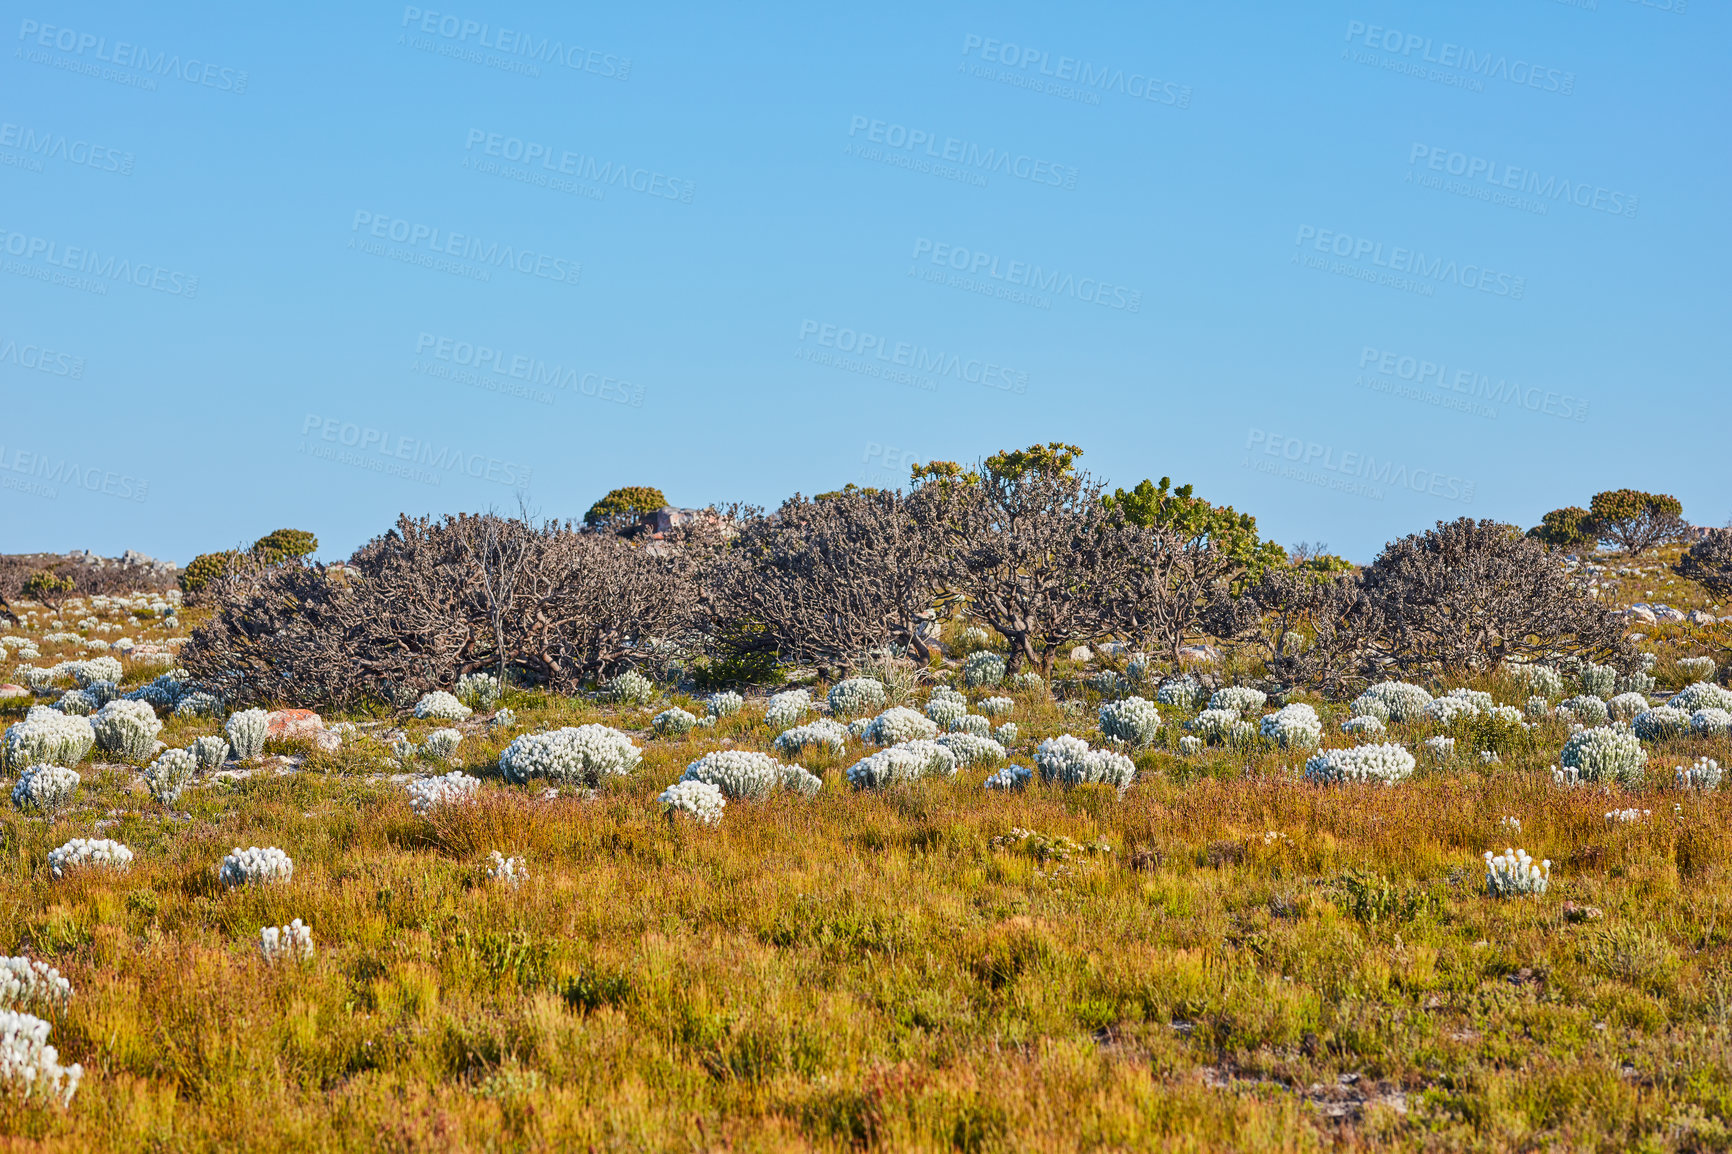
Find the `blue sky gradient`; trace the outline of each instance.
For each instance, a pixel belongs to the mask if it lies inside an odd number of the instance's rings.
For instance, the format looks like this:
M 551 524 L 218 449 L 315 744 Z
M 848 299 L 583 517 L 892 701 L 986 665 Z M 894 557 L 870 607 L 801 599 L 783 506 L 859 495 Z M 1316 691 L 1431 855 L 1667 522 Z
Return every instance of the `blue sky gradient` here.
M 574 518 L 614 485 L 653 484 L 688 506 L 906 480 L 907 464 L 1059 438 L 1085 447 L 1084 465 L 1117 485 L 1165 475 L 1251 514 L 1276 541 L 1319 540 L 1362 562 L 1389 539 L 1465 513 L 1533 525 L 1544 511 L 1623 485 L 1675 493 L 1696 523 L 1728 522 L 1727 81 L 1727 11 L 1696 0 L 1329 3 L 1237 4 L 764 7 L 750 15 L 685 5 L 314 5 L 254 12 L 184 5 L 156 14 L 113 3 L 12 7 L 0 114 L 0 550 L 137 549 L 179 561 L 289 525 L 313 530 L 336 558 L 408 513 L 519 507 Z

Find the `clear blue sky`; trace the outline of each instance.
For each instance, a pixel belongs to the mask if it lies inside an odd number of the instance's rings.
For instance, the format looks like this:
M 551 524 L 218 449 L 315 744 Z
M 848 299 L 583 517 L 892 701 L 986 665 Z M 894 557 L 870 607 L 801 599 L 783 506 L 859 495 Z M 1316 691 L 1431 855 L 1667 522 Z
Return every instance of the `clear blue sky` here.
M 0 551 L 135 548 L 178 561 L 286 526 L 311 528 L 335 558 L 410 513 L 530 506 L 543 515 L 576 516 L 611 486 L 649 483 L 691 506 L 905 479 L 908 460 L 962 459 L 1050 438 L 1083 445 L 1084 465 L 1117 485 L 1165 475 L 1252 514 L 1276 541 L 1319 540 L 1362 562 L 1388 539 L 1464 513 L 1533 524 L 1544 511 L 1622 485 L 1676 493 L 1699 524 L 1732 518 L 1728 457 L 1728 15 L 1704 0 L 1129 4 L 785 6 L 718 15 L 713 6 L 463 4 L 459 6 L 11 6 L 0 101 Z

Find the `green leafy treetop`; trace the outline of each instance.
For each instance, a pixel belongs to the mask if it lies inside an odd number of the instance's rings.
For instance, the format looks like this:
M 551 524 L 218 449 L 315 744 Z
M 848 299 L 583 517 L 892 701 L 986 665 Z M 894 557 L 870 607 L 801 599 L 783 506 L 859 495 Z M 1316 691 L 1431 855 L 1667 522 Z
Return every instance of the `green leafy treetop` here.
M 979 480 L 979 474 L 964 469 L 960 464 L 950 461 L 933 461 L 923 465 L 915 462 L 911 467 L 911 481 L 913 485 L 918 486 L 923 483 L 958 482 L 968 484 L 976 484 Z
M 190 597 L 202 592 L 212 581 L 225 577 L 242 559 L 242 554 L 237 549 L 198 555 L 181 570 L 178 580 L 182 592 Z
M 1632 554 L 1639 554 L 1653 547 L 1685 536 L 1687 527 L 1681 517 L 1682 507 L 1679 499 L 1665 494 L 1654 494 L 1628 489 L 1596 493 L 1591 502 L 1592 530 L 1603 544 L 1620 548 Z
M 1078 446 L 1055 441 L 1043 445 L 1034 445 L 1025 449 L 1000 451 L 986 458 L 982 466 L 992 475 L 1007 479 L 1020 479 L 1034 473 L 1050 476 L 1067 476 L 1073 472 L 1075 459 L 1084 453 Z
M 1528 535 L 1550 546 L 1568 548 L 1591 546 L 1597 539 L 1592 515 L 1587 509 L 1571 506 L 1553 510 L 1545 514 L 1540 525 L 1528 531 Z
M 646 486 L 630 486 L 614 489 L 592 505 L 584 517 L 585 524 L 592 528 L 618 528 L 635 520 L 638 516 L 656 511 L 669 505 L 660 489 Z
M 317 548 L 319 540 L 309 531 L 285 528 L 274 531 L 255 542 L 249 551 L 265 564 L 274 564 L 311 555 Z
M 62 575 L 46 570 L 42 570 L 34 573 L 23 583 L 22 591 L 26 597 L 58 608 L 65 596 L 73 591 L 75 583 L 71 577 Z
M 1158 486 L 1146 479 L 1132 490 L 1117 489 L 1106 503 L 1122 508 L 1127 519 L 1136 525 L 1175 531 L 1188 541 L 1208 541 L 1220 547 L 1238 571 L 1234 581 L 1235 586 L 1254 582 L 1270 567 L 1287 563 L 1286 551 L 1276 542 L 1259 540 L 1254 516 L 1237 512 L 1230 506 L 1216 506 L 1196 496 L 1190 483 L 1173 490 L 1170 478 L 1163 476 Z

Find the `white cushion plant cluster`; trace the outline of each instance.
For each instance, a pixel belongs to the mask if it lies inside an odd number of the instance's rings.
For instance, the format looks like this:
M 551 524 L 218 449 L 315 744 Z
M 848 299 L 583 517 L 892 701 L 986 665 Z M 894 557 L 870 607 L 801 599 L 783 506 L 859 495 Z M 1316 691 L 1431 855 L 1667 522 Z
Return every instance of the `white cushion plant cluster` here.
M 1598 784 L 1616 782 L 1630 788 L 1641 783 L 1648 754 L 1631 729 L 1607 726 L 1580 730 L 1567 740 L 1560 755 L 1562 766 L 1578 770 L 1581 780 Z
M 162 805 L 171 806 L 175 804 L 185 789 L 191 782 L 200 764 L 198 753 L 190 749 L 169 749 L 162 752 L 143 772 L 143 778 L 152 798 Z M 226 751 L 227 741 L 218 740 Z
M 1291 703 L 1261 719 L 1261 735 L 1284 749 L 1306 750 L 1318 748 L 1322 739 L 1322 723 L 1313 707 L 1305 703 Z
M 989 737 L 992 732 L 991 719 L 979 714 L 966 714 L 958 718 L 953 719 L 948 726 L 949 732 L 970 735 L 980 737 Z
M 831 719 L 825 718 L 789 729 L 775 738 L 774 745 L 779 752 L 788 755 L 796 755 L 808 746 L 838 754 L 844 752 L 850 733 L 848 727 Z
M 122 843 L 107 839 L 74 838 L 48 854 L 51 877 L 62 878 L 68 870 L 84 868 L 99 868 L 123 872 L 129 869 L 133 858 L 132 851 Z
M 884 685 L 876 679 L 864 677 L 851 677 L 838 682 L 829 690 L 828 703 L 833 714 L 840 717 L 851 717 L 882 710 L 887 702 L 887 695 Z
M 1352 714 L 1373 716 L 1384 722 L 1415 722 L 1423 717 L 1434 698 L 1420 686 L 1398 681 L 1385 681 L 1370 687 L 1352 702 L 1351 707 Z
M 1635 716 L 1650 709 L 1649 702 L 1642 693 L 1624 693 L 1613 697 L 1606 705 L 1610 719 L 1627 723 L 1633 720 Z
M 293 863 L 286 853 L 277 847 L 260 848 L 255 846 L 245 850 L 237 847 L 224 857 L 219 870 L 219 882 L 228 887 L 274 883 L 287 883 L 292 879 Z
M 1611 719 L 1606 702 L 1597 696 L 1584 694 L 1565 699 L 1557 707 L 1560 712 L 1564 712 L 1585 725 L 1592 726 L 1603 726 Z
M 1507 848 L 1501 855 L 1486 850 L 1483 856 L 1487 868 L 1486 891 L 1489 896 L 1500 898 L 1544 894 L 1549 886 L 1550 860 L 1535 862 L 1525 850 Z
M 449 761 L 457 751 L 463 738 L 462 732 L 454 728 L 441 728 L 432 731 L 425 737 L 420 747 L 420 752 L 431 759 L 442 762 Z
M 92 720 L 97 746 L 105 752 L 132 761 L 142 761 L 154 752 L 157 735 L 163 727 L 153 708 L 145 702 L 121 699 L 108 702 L 99 709 Z
M 20 810 L 51 817 L 70 804 L 80 782 L 80 774 L 70 769 L 59 766 L 38 764 L 25 768 L 11 794 L 12 804 Z
M 1025 788 L 1034 773 L 1029 767 L 1010 763 L 987 777 L 983 784 L 985 789 L 1003 791 L 1019 790 Z
M 427 693 L 418 700 L 413 711 L 416 718 L 426 720 L 466 720 L 474 711 L 453 694 L 442 690 Z
M 1217 691 L 1209 698 L 1208 709 L 1231 711 L 1238 714 L 1253 712 L 1263 709 L 1267 701 L 1267 696 L 1263 691 L 1241 686 L 1230 686 Z
M 936 742 L 954 755 L 959 766 L 969 766 L 993 763 L 1004 760 L 1007 754 L 1003 745 L 989 737 L 963 732 L 956 732 L 939 737 Z
M 995 717 L 1010 713 L 1015 709 L 1015 702 L 1013 698 L 1002 696 L 994 696 L 983 699 L 977 706 L 981 714 L 990 717 Z
M 486 872 L 489 879 L 515 888 L 530 878 L 524 859 L 517 857 L 507 857 L 497 850 L 490 852 L 489 863 Z
M 894 744 L 859 761 L 847 771 L 847 779 L 854 789 L 878 789 L 928 776 L 953 777 L 958 769 L 956 756 L 950 749 L 931 740 L 915 739 Z
M 1691 715 L 1690 728 L 1692 733 L 1703 736 L 1724 736 L 1732 732 L 1732 713 L 1724 709 L 1710 707 L 1697 710 Z
M 927 717 L 941 728 L 948 729 L 954 721 L 968 714 L 968 701 L 960 692 L 943 687 L 934 690 L 929 699 L 925 712 Z
M 1690 730 L 1693 715 L 1683 709 L 1667 705 L 1648 709 L 1631 719 L 1631 729 L 1640 740 L 1656 741 L 1678 736 Z
M 1416 763 L 1413 754 L 1399 743 L 1379 743 L 1322 752 L 1308 759 L 1305 768 L 1306 779 L 1323 783 L 1376 782 L 1393 785 L 1411 775 Z
M 773 727 L 791 725 L 813 710 L 814 706 L 808 690 L 802 688 L 777 693 L 770 698 L 766 706 L 765 723 Z
M 72 991 L 69 981 L 55 968 L 42 961 L 23 957 L 0 957 L 0 1008 L 17 1010 L 35 1006 L 53 1012 L 63 1010 L 71 999 Z
M 490 709 L 500 700 L 502 689 L 498 676 L 487 673 L 474 673 L 460 677 L 456 683 L 454 695 L 464 704 L 484 710 Z
M 708 715 L 714 717 L 729 716 L 740 712 L 744 705 L 743 695 L 733 691 L 720 691 L 710 695 L 705 702 Z
M 810 796 L 822 788 L 822 780 L 799 766 L 782 764 L 765 753 L 742 750 L 718 750 L 707 754 L 688 764 L 680 780 L 708 783 L 719 789 L 726 798 L 734 800 L 754 800 L 766 797 L 779 787 Z
M 659 795 L 658 800 L 665 808 L 670 818 L 683 814 L 703 825 L 715 825 L 721 820 L 726 803 L 723 792 L 710 782 L 682 779 L 671 785 Z
M 1440 761 L 1449 759 L 1454 756 L 1456 748 L 1456 739 L 1450 736 L 1434 735 L 1424 739 L 1422 745 L 1425 750 Z
M 1242 720 L 1236 710 L 1212 708 L 1205 709 L 1186 723 L 1186 727 L 1203 740 L 1212 744 L 1246 740 L 1257 734 L 1257 728 L 1247 721 Z
M 1135 765 L 1129 757 L 1111 750 L 1093 750 L 1085 741 L 1072 735 L 1066 734 L 1040 742 L 1033 757 L 1044 782 L 1068 787 L 1088 783 L 1112 784 L 1121 794 L 1133 782 L 1136 772 Z
M 265 962 L 272 965 L 284 962 L 310 961 L 315 956 L 311 930 L 300 918 L 295 918 L 292 922 L 282 926 L 262 926 L 260 933 L 260 952 Z
M 601 695 L 604 699 L 618 705 L 637 705 L 646 704 L 655 698 L 655 685 L 646 677 L 634 670 L 627 670 L 613 678 L 604 685 Z
M 1155 704 L 1139 696 L 1131 696 L 1120 701 L 1103 703 L 1099 711 L 1099 729 L 1105 738 L 1123 743 L 1133 748 L 1143 748 L 1153 742 L 1162 723 L 1159 711 Z
M 1006 661 L 997 654 L 984 649 L 969 655 L 963 662 L 962 673 L 964 685 L 970 687 L 994 687 L 1003 684 L 1007 671 Z
M 247 761 L 259 757 L 262 753 L 268 730 L 268 715 L 263 709 L 250 709 L 231 714 L 225 723 L 225 732 L 233 757 L 238 761 Z
M 31 706 L 24 720 L 8 727 L 0 744 L 0 768 L 17 773 L 25 766 L 41 763 L 75 765 L 90 751 L 95 741 L 95 731 L 88 719 L 68 715 L 44 706 Z
M 1369 736 L 1381 736 L 1387 731 L 1384 721 L 1373 715 L 1366 714 L 1352 717 L 1342 723 L 1341 728 L 1343 733 L 1354 734 L 1361 734 Z
M 1516 677 L 1528 690 L 1531 694 L 1544 698 L 1561 697 L 1565 691 L 1564 679 L 1559 671 L 1547 665 L 1540 664 L 1514 665 L 1513 670 Z
M 1705 756 L 1699 758 L 1692 766 L 1679 766 L 1675 768 L 1674 776 L 1677 787 L 1684 790 L 1707 791 L 1718 789 L 1723 781 L 1723 772 L 1715 760 Z
M 1157 688 L 1156 701 L 1160 704 L 1171 706 L 1186 710 L 1195 709 L 1205 698 L 1205 689 L 1190 673 L 1165 681 Z
M 559 784 L 598 786 L 603 778 L 629 774 L 641 760 L 642 754 L 627 735 L 608 726 L 588 724 L 521 736 L 511 742 L 501 754 L 499 762 L 501 773 L 508 782 L 521 784 L 533 779 L 546 779 Z
M 854 723 L 848 728 L 864 740 L 883 746 L 889 746 L 913 740 L 930 740 L 938 734 L 938 724 L 933 720 L 912 709 L 902 706 L 895 706 L 867 721 Z
M 9 1010 L 0 1012 L 0 1080 L 8 1084 L 11 1090 L 27 1100 L 55 1101 L 68 1106 L 83 1075 L 82 1065 L 60 1066 L 57 1048 L 47 1042 L 52 1028 L 48 1022 L 24 1012 Z
M 663 736 L 682 736 L 690 732 L 696 724 L 697 719 L 693 714 L 681 708 L 674 707 L 657 714 L 652 720 L 652 727 L 657 734 Z
M 1732 691 L 1713 683 L 1704 681 L 1694 683 L 1675 694 L 1665 704 L 1690 713 L 1707 708 L 1732 711 Z
M 1706 656 L 1681 658 L 1677 662 L 1678 668 L 1686 674 L 1702 682 L 1708 681 L 1714 674 L 1718 667 L 1714 658 Z
M 439 807 L 473 800 L 481 785 L 480 780 L 455 769 L 446 775 L 413 779 L 405 784 L 412 810 L 418 815 L 427 816 Z

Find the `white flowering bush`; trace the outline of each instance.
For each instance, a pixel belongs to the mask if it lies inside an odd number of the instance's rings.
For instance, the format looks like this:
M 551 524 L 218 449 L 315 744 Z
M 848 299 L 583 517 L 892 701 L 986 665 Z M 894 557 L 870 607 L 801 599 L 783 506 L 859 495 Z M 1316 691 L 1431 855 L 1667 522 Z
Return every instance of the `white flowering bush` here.
M 82 687 L 88 688 L 92 684 L 98 682 L 118 683 L 124 676 L 122 662 L 111 656 L 99 656 L 85 660 L 64 662 L 64 671 L 68 674 Z
M 1163 721 L 1156 704 L 1138 696 L 1132 696 L 1119 701 L 1103 703 L 1099 709 L 1098 722 L 1101 733 L 1107 738 L 1121 741 L 1134 748 L 1142 748 L 1153 742 Z
M 1614 667 L 1599 665 L 1590 661 L 1583 663 L 1577 674 L 1577 680 L 1583 692 L 1606 700 L 1615 694 L 1618 680 L 1618 672 Z
M 715 717 L 729 716 L 740 712 L 744 705 L 743 695 L 733 691 L 721 691 L 713 693 L 706 699 L 705 704 L 709 715 Z
M 1381 736 L 1387 731 L 1384 721 L 1375 716 L 1367 714 L 1351 717 L 1342 723 L 1341 727 L 1342 733 L 1353 734 L 1360 734 L 1368 736 Z
M 1705 708 L 1711 708 L 1732 711 L 1732 690 L 1704 681 L 1692 684 L 1671 697 L 1665 704 L 1691 714 Z
M 534 779 L 546 779 L 556 783 L 596 787 L 606 777 L 627 775 L 641 762 L 642 754 L 628 735 L 608 726 L 589 724 L 521 736 L 512 741 L 501 754 L 499 764 L 502 775 L 509 783 L 522 784 Z
M 696 716 L 681 708 L 674 707 L 657 714 L 652 721 L 652 727 L 657 734 L 663 736 L 682 736 L 690 732 L 696 724 Z
M 80 781 L 80 776 L 73 770 L 58 766 L 39 764 L 25 768 L 11 793 L 12 804 L 19 810 L 51 817 L 71 803 Z
M 939 731 L 937 723 L 930 718 L 908 707 L 895 706 L 874 717 L 862 728 L 860 736 L 865 740 L 883 746 L 890 746 L 914 740 L 929 740 L 935 737 Z
M 687 765 L 681 779 L 705 782 L 717 786 L 729 800 L 759 799 L 767 796 L 780 784 L 782 765 L 768 754 L 754 751 L 728 749 L 710 752 Z
M 952 722 L 968 714 L 968 707 L 965 699 L 949 695 L 941 696 L 935 692 L 925 708 L 925 715 L 941 729 L 948 729 Z
M 1133 782 L 1136 772 L 1135 766 L 1129 757 L 1113 751 L 1092 749 L 1086 742 L 1072 735 L 1066 734 L 1040 742 L 1033 759 L 1044 782 L 1067 787 L 1087 783 L 1102 783 L 1111 785 L 1122 793 Z
M 490 852 L 490 859 L 485 873 L 490 880 L 515 888 L 530 878 L 524 859 L 514 856 L 508 857 L 495 850 Z
M 1206 745 L 1202 738 L 1192 735 L 1186 735 L 1179 738 L 1178 746 L 1180 754 L 1186 756 L 1193 756 L 1202 752 Z
M 1589 726 L 1604 726 L 1610 718 L 1607 704 L 1597 696 L 1583 694 L 1569 698 L 1559 703 L 1558 707 L 1559 711 L 1567 711 L 1569 715 Z
M 993 732 L 994 739 L 1008 747 L 1016 742 L 1019 732 L 1017 724 L 1013 722 L 1007 722 L 997 727 Z
M 1167 705 L 1188 711 L 1197 708 L 1204 700 L 1206 692 L 1201 683 L 1190 674 L 1184 674 L 1178 677 L 1166 680 L 1157 688 L 1156 701 L 1160 704 Z
M 1415 757 L 1402 745 L 1394 743 L 1379 743 L 1322 752 L 1307 759 L 1304 776 L 1309 780 L 1328 784 L 1354 782 L 1379 782 L 1391 786 L 1411 775 L 1416 765 Z
M 928 776 L 954 776 L 958 768 L 955 756 L 950 750 L 930 740 L 917 739 L 890 746 L 861 760 L 847 771 L 848 782 L 854 789 L 878 789 Z
M 1467 699 L 1449 696 L 1443 696 L 1435 699 L 1426 706 L 1425 715 L 1431 721 L 1442 726 L 1447 726 L 1461 718 L 1472 718 L 1480 712 L 1476 703 Z
M 1552 778 L 1554 785 L 1565 788 L 1572 788 L 1582 784 L 1583 780 L 1580 770 L 1574 767 L 1560 767 L 1555 764 L 1552 768 Z
M 1494 705 L 1485 714 L 1492 720 L 1500 724 L 1514 728 L 1524 727 L 1524 716 L 1522 711 L 1512 706 Z
M 1024 671 L 1011 676 L 1008 684 L 1013 691 L 1036 692 L 1045 689 L 1045 683 L 1039 674 L 1031 671 Z
M 164 806 L 173 806 L 193 779 L 199 766 L 199 757 L 190 749 L 169 749 L 163 751 L 143 772 L 142 776 L 153 799 Z
M 768 700 L 764 721 L 771 727 L 787 726 L 796 723 L 814 708 L 809 691 L 802 688 L 777 693 Z
M 787 730 L 775 739 L 774 746 L 780 753 L 793 756 L 808 747 L 819 749 L 838 754 L 844 752 L 850 733 L 849 728 L 831 719 L 820 719 Z
M 1628 787 L 1641 783 L 1648 755 L 1632 731 L 1619 727 L 1596 727 L 1583 730 L 1572 735 L 1564 745 L 1560 758 L 1562 765 L 1579 770 L 1582 779 L 1594 783 L 1617 782 Z
M 1615 684 L 1617 694 L 1634 693 L 1645 695 L 1655 692 L 1657 688 L 1657 681 L 1649 672 L 1639 671 L 1620 676 Z M 1645 658 L 1652 658 L 1654 654 L 1645 654 Z
M 1446 761 L 1454 757 L 1456 746 L 1456 738 L 1438 735 L 1426 738 L 1422 744 L 1424 749 L 1438 761 Z
M 703 825 L 715 825 L 721 820 L 726 803 L 722 790 L 712 783 L 682 778 L 671 785 L 660 794 L 658 799 L 670 819 L 683 814 Z
M 655 686 L 648 678 L 634 670 L 626 670 L 610 680 L 604 685 L 601 695 L 603 699 L 617 705 L 640 705 L 649 703 L 655 696 Z
M 1551 711 L 1547 697 L 1535 695 L 1528 698 L 1524 706 L 1524 712 L 1526 717 L 1537 720 L 1546 718 Z
M 1691 714 L 1682 709 L 1671 706 L 1661 706 L 1648 709 L 1631 719 L 1631 729 L 1640 740 L 1653 741 L 1680 736 L 1690 730 Z
M 981 737 L 989 737 L 992 730 L 991 722 L 988 717 L 977 714 L 966 714 L 953 720 L 948 727 L 951 732 L 956 733 L 972 734 Z
M 132 851 L 125 845 L 109 839 L 74 838 L 49 853 L 48 863 L 52 877 L 62 878 L 68 870 L 83 868 L 97 868 L 123 872 L 129 869 L 133 858 Z
M 980 713 L 988 717 L 995 717 L 1010 713 L 1015 707 L 1014 699 L 1002 696 L 993 696 L 983 699 L 977 706 Z
M 193 755 L 198 769 L 213 770 L 219 767 L 227 757 L 229 746 L 226 737 L 202 736 L 193 740 L 187 750 Z
M 1490 896 L 1500 898 L 1544 894 L 1548 888 L 1550 859 L 1536 863 L 1526 851 L 1507 848 L 1501 855 L 1486 850 L 1484 857 L 1487 871 L 1485 892 Z
M 88 716 L 100 707 L 94 696 L 81 689 L 71 690 L 61 695 L 54 704 L 54 708 L 65 714 L 80 716 Z
M 314 947 L 310 928 L 299 917 L 284 926 L 262 926 L 260 933 L 260 951 L 264 961 L 272 965 L 287 962 L 300 962 L 311 961 L 314 956 Z
M 1699 791 L 1704 792 L 1719 789 L 1723 780 L 1723 772 L 1715 759 L 1699 757 L 1692 766 L 1676 766 L 1674 776 L 1677 787 L 1684 790 Z
M 1241 714 L 1262 711 L 1267 701 L 1267 695 L 1262 691 L 1247 687 L 1231 686 L 1216 691 L 1209 699 L 1208 706 L 1209 710 L 1224 710 Z
M 405 786 L 412 810 L 418 815 L 425 817 L 441 806 L 458 804 L 473 800 L 478 792 L 481 784 L 480 780 L 459 770 L 454 770 L 444 775 L 411 779 Z
M 1007 755 L 1005 748 L 998 742 L 988 737 L 965 733 L 951 733 L 938 738 L 936 743 L 951 751 L 960 767 L 992 763 L 1003 760 Z
M 451 693 L 440 690 L 427 693 L 418 700 L 412 712 L 417 719 L 445 720 L 465 720 L 473 713 L 472 709 Z
M 260 848 L 255 846 L 244 850 L 237 847 L 224 857 L 219 869 L 219 882 L 228 887 L 289 882 L 292 878 L 293 862 L 284 851 L 276 847 Z
M 247 761 L 259 757 L 262 753 L 268 731 L 268 714 L 263 709 L 249 709 L 231 714 L 225 723 L 224 729 L 232 755 L 238 761 Z
M 125 760 L 142 761 L 154 752 L 157 734 L 161 731 L 162 725 L 151 706 L 142 701 L 111 700 L 91 718 L 97 746 L 105 752 Z
M 784 790 L 810 797 L 821 791 L 823 784 L 823 779 L 800 766 L 795 764 L 783 764 L 780 768 L 780 787 Z
M 1732 713 L 1725 709 L 1708 707 L 1695 711 L 1690 717 L 1690 729 L 1693 734 L 1704 736 L 1724 736 L 1732 732 Z
M 1417 721 L 1423 717 L 1432 700 L 1431 695 L 1422 687 L 1406 682 L 1387 680 L 1370 687 L 1352 702 L 1351 711 L 1355 714 L 1369 714 L 1385 721 L 1406 722 Z
M 1511 670 L 1517 681 L 1525 687 L 1530 694 L 1548 698 L 1561 696 L 1566 691 L 1562 674 L 1556 669 L 1548 665 L 1538 664 L 1514 665 Z
M 985 789 L 1007 791 L 1025 789 L 1033 774 L 1032 768 L 1020 765 L 1011 764 L 1002 767 L 986 778 L 983 784 Z
M 852 717 L 882 710 L 887 702 L 887 694 L 883 683 L 873 678 L 865 677 L 851 677 L 838 682 L 832 687 L 828 695 L 828 703 L 831 710 L 837 717 Z
M 1718 667 L 1714 658 L 1706 656 L 1695 656 L 1679 659 L 1676 664 L 1681 671 L 1698 682 L 1705 682 L 1710 681 L 1716 672 Z
M 1234 733 L 1233 727 L 1240 719 L 1238 714 L 1233 710 L 1210 708 L 1202 711 L 1194 718 L 1186 722 L 1186 728 L 1205 741 L 1218 744 L 1229 739 Z
M 178 698 L 174 708 L 174 715 L 181 718 L 196 717 L 205 717 L 214 718 L 220 715 L 222 708 L 222 700 L 215 695 L 201 690 L 193 690 Z
M 995 687 L 1003 683 L 1007 672 L 1006 661 L 997 654 L 986 650 L 979 650 L 967 656 L 962 665 L 963 684 L 970 687 Z
M 69 1105 L 81 1080 L 83 1072 L 81 1065 L 61 1066 L 57 1048 L 47 1042 L 52 1028 L 48 1022 L 24 1012 L 9 1010 L 0 1012 L 0 1081 L 7 1083 L 12 1091 L 28 1102 L 57 1102 L 64 1106 Z
M 461 703 L 476 709 L 487 710 L 492 708 L 499 700 L 502 694 L 502 687 L 499 679 L 496 675 L 482 672 L 461 676 L 455 685 L 455 696 Z
M 440 728 L 430 732 L 421 744 L 419 752 L 430 759 L 441 762 L 450 761 L 460 745 L 463 738 L 462 732 L 454 728 Z
M 1313 707 L 1304 703 L 1292 703 L 1260 719 L 1260 735 L 1284 749 L 1306 750 L 1318 748 L 1322 739 L 1322 723 Z
M 0 1009 L 17 1010 L 38 1007 L 55 1013 L 64 1010 L 72 998 L 71 984 L 56 968 L 44 962 L 24 957 L 0 957 Z

